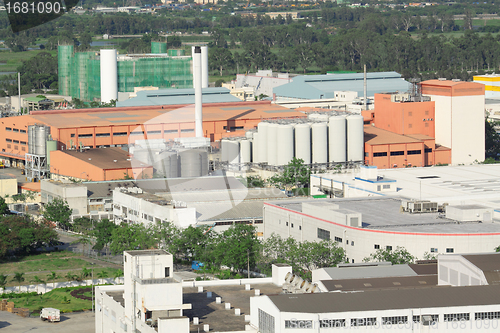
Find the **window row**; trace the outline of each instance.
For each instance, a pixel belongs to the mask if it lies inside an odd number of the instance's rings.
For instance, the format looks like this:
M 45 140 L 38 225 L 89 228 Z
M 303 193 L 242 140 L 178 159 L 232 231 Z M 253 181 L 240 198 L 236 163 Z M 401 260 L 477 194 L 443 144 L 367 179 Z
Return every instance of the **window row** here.
M 18 132 L 22 133 L 26 133 L 26 130 L 22 129 L 21 130 L 14 128 L 9 127 L 5 127 L 6 132 L 7 131 Z
M 157 130 L 153 131 L 147 131 L 146 134 L 149 135 L 161 135 L 161 130 Z M 109 133 L 96 133 L 96 137 L 109 137 L 112 135 Z M 129 134 L 126 132 L 115 132 L 114 131 L 113 136 L 126 136 Z M 79 139 L 80 138 L 89 138 L 93 137 L 93 134 L 78 134 Z M 168 134 L 178 133 L 178 129 L 175 129 L 171 130 L 164 130 L 163 133 Z M 130 132 L 130 135 L 144 135 L 144 131 L 132 131 L 134 132 Z M 194 129 L 181 129 L 180 132 L 183 133 L 190 133 L 194 132 Z M 76 135 L 77 134 L 73 133 L 72 132 L 71 136 L 73 139 Z

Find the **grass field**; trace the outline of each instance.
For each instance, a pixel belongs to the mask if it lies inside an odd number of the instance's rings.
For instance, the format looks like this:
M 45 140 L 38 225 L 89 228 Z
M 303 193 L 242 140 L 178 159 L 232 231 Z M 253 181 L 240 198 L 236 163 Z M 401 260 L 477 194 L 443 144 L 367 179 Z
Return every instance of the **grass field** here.
M 53 56 L 57 56 L 57 51 L 33 50 L 29 51 L 20 52 L 0 51 L 0 58 L 0 71 L 7 72 L 16 72 L 18 67 L 22 64 L 22 62 L 27 60 L 35 56 L 41 52 L 50 52 Z
M 74 287 L 72 288 L 59 288 L 42 295 L 33 295 L 10 299 L 9 301 L 13 301 L 16 308 L 22 307 L 30 309 L 30 311 L 39 311 L 43 308 L 48 307 L 58 308 L 61 312 L 69 312 L 86 310 L 90 310 L 92 307 L 92 302 L 88 300 L 84 300 L 76 298 L 70 295 L 70 292 L 75 289 L 87 288 L 89 287 Z
M 18 286 L 19 282 L 12 281 L 13 277 L 16 272 L 24 273 L 24 281 L 21 285 L 35 284 L 35 276 L 47 283 L 68 281 L 67 274 L 74 275 L 80 276 L 81 272 L 83 268 L 91 269 L 93 265 L 94 273 L 94 279 L 97 279 L 99 274 L 104 271 L 106 272 L 108 277 L 114 277 L 117 270 L 116 268 L 105 267 L 99 264 L 91 265 L 91 263 L 81 256 L 68 251 L 61 251 L 59 252 L 54 252 L 29 256 L 21 258 L 16 261 L 6 261 L 0 262 L 0 274 L 7 275 L 7 287 Z M 48 275 L 55 271 L 58 278 L 54 280 L 47 281 Z

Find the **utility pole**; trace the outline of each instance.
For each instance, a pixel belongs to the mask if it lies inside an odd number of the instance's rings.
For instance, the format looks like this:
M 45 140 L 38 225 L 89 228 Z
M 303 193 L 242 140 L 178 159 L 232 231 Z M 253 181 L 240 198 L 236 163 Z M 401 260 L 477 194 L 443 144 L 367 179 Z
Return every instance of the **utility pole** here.
M 249 262 L 249 255 L 250 249 L 247 249 L 247 277 L 250 278 Z

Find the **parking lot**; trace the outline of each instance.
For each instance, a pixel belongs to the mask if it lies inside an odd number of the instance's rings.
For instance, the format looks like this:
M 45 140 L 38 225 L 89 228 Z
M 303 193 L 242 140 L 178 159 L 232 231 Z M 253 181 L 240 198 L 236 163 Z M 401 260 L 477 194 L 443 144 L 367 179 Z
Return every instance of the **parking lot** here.
M 91 333 L 95 332 L 95 327 L 94 314 L 88 311 L 79 313 L 61 314 L 61 322 L 52 323 L 40 320 L 39 318 L 24 318 L 14 314 L 4 311 L 0 311 L 0 332 L 5 333 L 9 332 L 16 333 L 30 332 L 47 333 L 65 333 L 69 332 L 76 333 Z

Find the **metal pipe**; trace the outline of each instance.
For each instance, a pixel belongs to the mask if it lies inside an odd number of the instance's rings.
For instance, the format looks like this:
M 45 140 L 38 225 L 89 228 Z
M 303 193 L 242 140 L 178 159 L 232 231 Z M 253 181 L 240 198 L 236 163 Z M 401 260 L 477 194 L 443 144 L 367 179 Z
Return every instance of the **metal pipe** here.
M 364 110 L 367 110 L 367 77 L 366 68 L 366 64 L 364 64 Z

